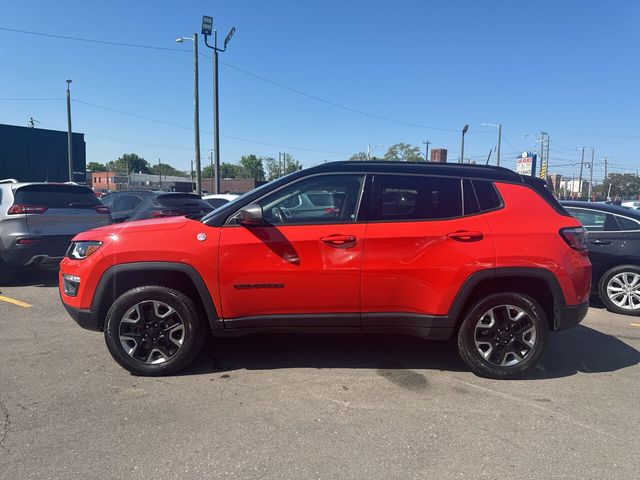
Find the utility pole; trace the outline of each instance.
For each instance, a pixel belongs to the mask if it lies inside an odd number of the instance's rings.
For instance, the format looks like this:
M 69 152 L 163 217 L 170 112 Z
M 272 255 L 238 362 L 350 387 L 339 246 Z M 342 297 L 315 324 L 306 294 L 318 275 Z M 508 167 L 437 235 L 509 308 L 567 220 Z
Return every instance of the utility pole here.
M 67 85 L 66 96 L 67 113 L 68 135 L 68 169 L 69 181 L 74 182 L 73 158 L 72 147 L 72 136 L 71 113 L 71 103 L 70 90 L 71 78 L 66 80 Z
M 609 157 L 604 157 L 604 178 L 605 182 L 607 180 L 608 170 L 608 161 Z
M 582 147 L 582 152 L 580 166 L 579 175 L 578 196 L 579 200 L 581 198 L 582 184 L 582 179 L 584 163 L 584 154 L 586 147 Z
M 497 166 L 500 166 L 501 152 L 501 146 L 502 128 L 502 124 L 499 124 L 498 129 L 498 136 L 497 155 Z
M 193 190 L 193 163 L 194 163 L 192 159 L 191 161 L 190 178 L 191 187 Z
M 158 162 L 159 182 L 159 186 L 161 189 L 162 185 L 162 171 L 161 164 L 161 160 L 159 157 Z
M 589 201 L 592 201 L 592 196 L 593 172 L 594 168 L 595 150 L 596 149 L 592 148 L 592 158 L 590 168 L 590 172 L 589 193 Z
M 425 161 L 428 162 L 429 162 L 429 155 L 428 157 L 429 146 L 431 142 L 428 139 L 426 142 L 424 141 L 421 143 L 425 144 Z
M 214 112 L 214 151 L 215 189 L 214 193 L 220 193 L 220 166 L 219 131 L 219 110 L 218 87 L 218 53 L 226 51 L 227 46 L 235 32 L 235 27 L 232 27 L 224 41 L 224 46 L 220 49 L 217 44 L 217 31 L 213 30 L 214 38 L 214 45 L 209 45 L 207 41 L 209 35 L 211 35 L 213 27 L 213 18 L 208 16 L 203 16 L 202 23 L 202 33 L 205 39 L 205 45 L 213 50 L 213 80 Z
M 125 158 L 126 171 L 127 179 L 127 183 L 126 181 L 127 187 L 127 192 L 130 188 L 130 184 L 129 169 L 128 158 Z

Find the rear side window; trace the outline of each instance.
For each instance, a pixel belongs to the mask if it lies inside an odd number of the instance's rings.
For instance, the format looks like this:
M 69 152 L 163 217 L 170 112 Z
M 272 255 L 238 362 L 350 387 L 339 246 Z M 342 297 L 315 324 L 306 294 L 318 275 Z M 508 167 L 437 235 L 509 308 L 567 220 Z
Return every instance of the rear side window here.
M 492 181 L 474 180 L 473 184 L 479 206 L 482 211 L 491 210 L 500 207 L 501 203 L 501 200 Z
M 63 185 L 43 184 L 41 185 L 29 185 L 21 187 L 15 192 L 15 204 L 45 206 L 48 208 L 92 208 L 102 204 L 90 189 L 71 185 Z
M 167 195 L 159 195 L 157 198 L 157 203 L 162 206 L 167 208 L 186 207 L 206 207 L 209 211 L 212 207 L 198 196 L 193 194 L 169 194 Z
M 587 230 L 592 232 L 617 231 L 620 229 L 614 217 L 611 215 L 604 212 L 586 209 L 581 209 L 567 208 L 566 210 L 577 219 L 578 219 Z
M 392 221 L 397 220 L 426 220 L 458 217 L 462 215 L 462 201 L 461 180 L 454 178 L 419 176 L 379 175 L 374 177 L 372 199 L 370 210 L 370 220 Z
M 132 210 L 138 207 L 142 203 L 142 199 L 140 197 L 132 195 L 125 194 L 117 197 L 113 202 L 111 210 L 113 213 L 125 211 Z
M 621 230 L 629 231 L 632 230 L 640 230 L 640 223 L 636 220 L 631 219 L 624 217 L 616 215 L 615 218 L 619 225 Z

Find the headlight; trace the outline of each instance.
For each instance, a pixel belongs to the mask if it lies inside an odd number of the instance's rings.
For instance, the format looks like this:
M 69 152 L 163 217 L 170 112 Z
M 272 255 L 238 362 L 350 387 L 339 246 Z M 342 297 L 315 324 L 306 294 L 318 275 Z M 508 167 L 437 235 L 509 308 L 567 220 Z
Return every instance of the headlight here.
M 102 242 L 98 241 L 80 241 L 78 242 L 72 242 L 67 256 L 72 259 L 78 260 L 82 260 L 90 256 L 98 250 L 102 246 Z

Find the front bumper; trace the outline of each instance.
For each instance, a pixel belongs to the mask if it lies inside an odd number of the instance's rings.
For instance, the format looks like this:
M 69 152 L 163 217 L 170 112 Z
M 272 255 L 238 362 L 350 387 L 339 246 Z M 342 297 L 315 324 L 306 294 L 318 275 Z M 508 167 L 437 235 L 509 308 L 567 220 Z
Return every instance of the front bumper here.
M 63 304 L 66 310 L 76 323 L 81 327 L 88 330 L 97 331 L 103 331 L 104 325 L 98 314 L 90 309 L 81 309 L 70 306 L 63 302 Z
M 554 329 L 555 331 L 567 329 L 577 325 L 586 317 L 589 306 L 589 301 L 587 301 L 577 305 L 568 305 L 557 307 L 555 314 Z

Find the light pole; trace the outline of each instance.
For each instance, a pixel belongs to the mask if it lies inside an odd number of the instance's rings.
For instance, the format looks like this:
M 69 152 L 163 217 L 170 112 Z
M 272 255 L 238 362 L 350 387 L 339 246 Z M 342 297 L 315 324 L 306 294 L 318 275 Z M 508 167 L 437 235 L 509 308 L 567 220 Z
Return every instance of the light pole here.
M 198 42 L 197 33 L 194 33 L 192 38 L 188 37 L 180 37 L 176 38 L 176 43 L 181 43 L 186 40 L 189 40 L 193 42 L 194 67 L 194 132 L 195 148 L 196 182 L 196 195 L 202 195 L 201 182 L 201 171 L 199 125 L 199 84 L 198 61 Z
M 71 104 L 70 89 L 71 79 L 66 79 L 67 86 L 66 95 L 67 113 L 68 135 L 68 167 L 69 181 L 74 182 L 73 160 L 72 145 L 72 136 L 71 113 Z
M 500 167 L 500 161 L 501 143 L 502 129 L 502 125 L 500 124 L 483 123 L 482 125 L 485 126 L 489 126 L 493 127 L 498 128 L 498 139 L 496 155 L 497 156 L 496 165 Z
M 224 41 L 223 49 L 217 48 L 217 31 L 213 30 L 213 18 L 209 16 L 203 16 L 202 21 L 202 27 L 201 32 L 204 36 L 206 46 L 213 50 L 213 86 L 214 108 L 214 141 L 215 185 L 214 193 L 220 193 L 220 179 L 219 134 L 219 112 L 218 89 L 218 52 L 225 52 L 228 44 L 235 32 L 235 27 L 232 27 Z M 214 36 L 214 45 L 209 45 L 207 40 L 208 36 L 212 34 L 212 29 Z
M 464 155 L 465 135 L 468 130 L 469 126 L 470 125 L 465 125 L 463 129 L 462 128 L 461 145 L 461 154 L 459 163 L 464 163 Z
M 370 144 L 369 143 L 367 150 L 367 160 L 370 161 L 371 159 L 371 152 L 375 150 L 376 148 L 380 147 L 384 147 L 384 145 L 382 144 L 375 145 L 372 149 Z

